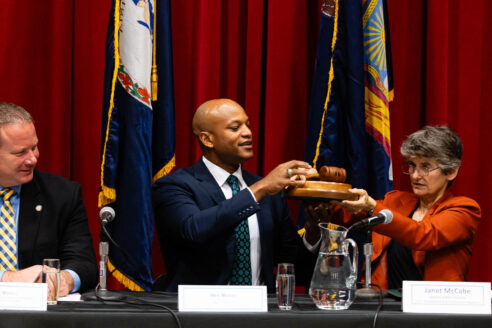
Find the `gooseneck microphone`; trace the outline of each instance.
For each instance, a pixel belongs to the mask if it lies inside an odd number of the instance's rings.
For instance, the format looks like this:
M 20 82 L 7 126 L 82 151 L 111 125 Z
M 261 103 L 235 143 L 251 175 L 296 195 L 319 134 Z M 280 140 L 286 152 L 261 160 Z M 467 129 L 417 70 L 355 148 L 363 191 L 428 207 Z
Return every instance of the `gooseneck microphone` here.
M 99 246 L 99 253 L 100 257 L 99 268 L 99 290 L 103 292 L 107 290 L 107 286 L 106 282 L 107 278 L 107 260 L 109 253 L 109 246 L 108 242 L 101 240 Z M 99 213 L 100 221 L 103 230 L 105 231 L 106 227 L 105 226 L 115 218 L 115 212 L 112 207 L 106 206 L 101 209 Z
M 115 212 L 113 208 L 108 206 L 106 206 L 101 209 L 99 213 L 100 221 L 102 225 L 105 225 L 112 221 L 115 217 Z
M 354 224 L 349 228 L 358 228 L 362 227 L 367 229 L 366 234 L 366 243 L 364 244 L 365 270 L 365 278 L 364 287 L 356 290 L 356 297 L 364 299 L 370 299 L 378 297 L 379 293 L 375 289 L 371 288 L 371 260 L 373 252 L 372 235 L 372 226 L 379 224 L 387 224 L 391 222 L 393 218 L 393 213 L 387 209 L 383 209 L 377 215 L 362 220 Z
M 376 215 L 362 220 L 358 222 L 351 226 L 351 228 L 371 227 L 378 224 L 387 224 L 391 222 L 393 218 L 393 214 L 390 210 L 386 209 L 383 209 Z
M 106 229 L 106 225 L 113 220 L 114 220 L 116 215 L 114 210 L 112 207 L 106 206 L 101 209 L 99 213 L 100 222 L 102 231 L 101 233 L 101 239 L 99 245 L 99 253 L 100 257 L 99 266 L 99 284 L 93 292 L 88 292 L 83 294 L 81 298 L 83 300 L 103 300 L 112 301 L 121 300 L 122 296 L 114 293 L 107 290 L 107 263 L 109 252 L 109 245 L 103 236 L 102 232 L 111 240 Z

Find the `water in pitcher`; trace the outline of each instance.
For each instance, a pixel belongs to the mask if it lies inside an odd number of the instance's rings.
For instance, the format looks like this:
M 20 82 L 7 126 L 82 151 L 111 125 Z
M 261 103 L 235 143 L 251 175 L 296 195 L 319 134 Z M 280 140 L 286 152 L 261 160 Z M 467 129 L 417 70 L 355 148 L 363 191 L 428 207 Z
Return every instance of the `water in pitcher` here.
M 319 252 L 310 287 L 309 294 L 318 308 L 328 310 L 339 310 L 348 309 L 354 300 L 357 275 L 353 268 L 350 258 L 346 252 Z

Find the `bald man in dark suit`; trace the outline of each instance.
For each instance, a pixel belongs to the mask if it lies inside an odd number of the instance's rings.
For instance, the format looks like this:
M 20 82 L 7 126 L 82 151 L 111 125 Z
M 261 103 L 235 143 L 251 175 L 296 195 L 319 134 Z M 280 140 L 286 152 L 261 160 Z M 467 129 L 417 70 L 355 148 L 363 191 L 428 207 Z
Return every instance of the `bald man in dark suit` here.
M 300 161 L 291 161 L 279 165 L 264 178 L 257 176 L 242 169 L 241 163 L 253 157 L 252 135 L 247 115 L 240 105 L 230 99 L 217 99 L 206 102 L 198 108 L 193 119 L 193 131 L 202 149 L 203 157 L 192 167 L 182 169 L 158 180 L 153 187 L 153 198 L 157 230 L 167 271 L 165 290 L 176 291 L 179 284 L 266 285 L 270 292 L 274 292 L 274 266 L 280 262 L 298 263 L 299 252 L 307 252 L 302 243 L 291 220 L 289 211 L 284 200 L 279 194 L 284 188 L 304 185 L 305 176 L 311 169 L 310 164 Z M 245 238 L 244 231 L 249 231 Z

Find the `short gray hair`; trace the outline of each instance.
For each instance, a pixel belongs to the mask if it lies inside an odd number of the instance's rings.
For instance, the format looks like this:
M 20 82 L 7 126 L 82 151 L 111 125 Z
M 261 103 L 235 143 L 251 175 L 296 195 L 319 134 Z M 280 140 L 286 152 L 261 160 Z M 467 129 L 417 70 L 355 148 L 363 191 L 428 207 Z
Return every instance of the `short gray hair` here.
M 401 154 L 408 159 L 417 156 L 436 160 L 444 174 L 448 174 L 460 167 L 463 150 L 462 141 L 456 133 L 447 126 L 425 126 L 425 127 L 413 133 L 404 140 L 400 149 Z
M 26 122 L 33 122 L 33 119 L 29 112 L 19 106 L 12 103 L 6 102 L 0 102 L 0 127 L 6 124 Z

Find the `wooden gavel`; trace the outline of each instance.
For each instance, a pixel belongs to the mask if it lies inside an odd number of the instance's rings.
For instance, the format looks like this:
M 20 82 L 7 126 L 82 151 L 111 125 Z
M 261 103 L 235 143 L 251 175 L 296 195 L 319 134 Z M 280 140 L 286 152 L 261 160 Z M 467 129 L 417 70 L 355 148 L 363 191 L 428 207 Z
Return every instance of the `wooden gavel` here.
M 336 182 L 345 182 L 347 176 L 346 171 L 344 168 L 340 168 L 331 166 L 322 166 L 319 171 L 319 177 L 321 181 Z

